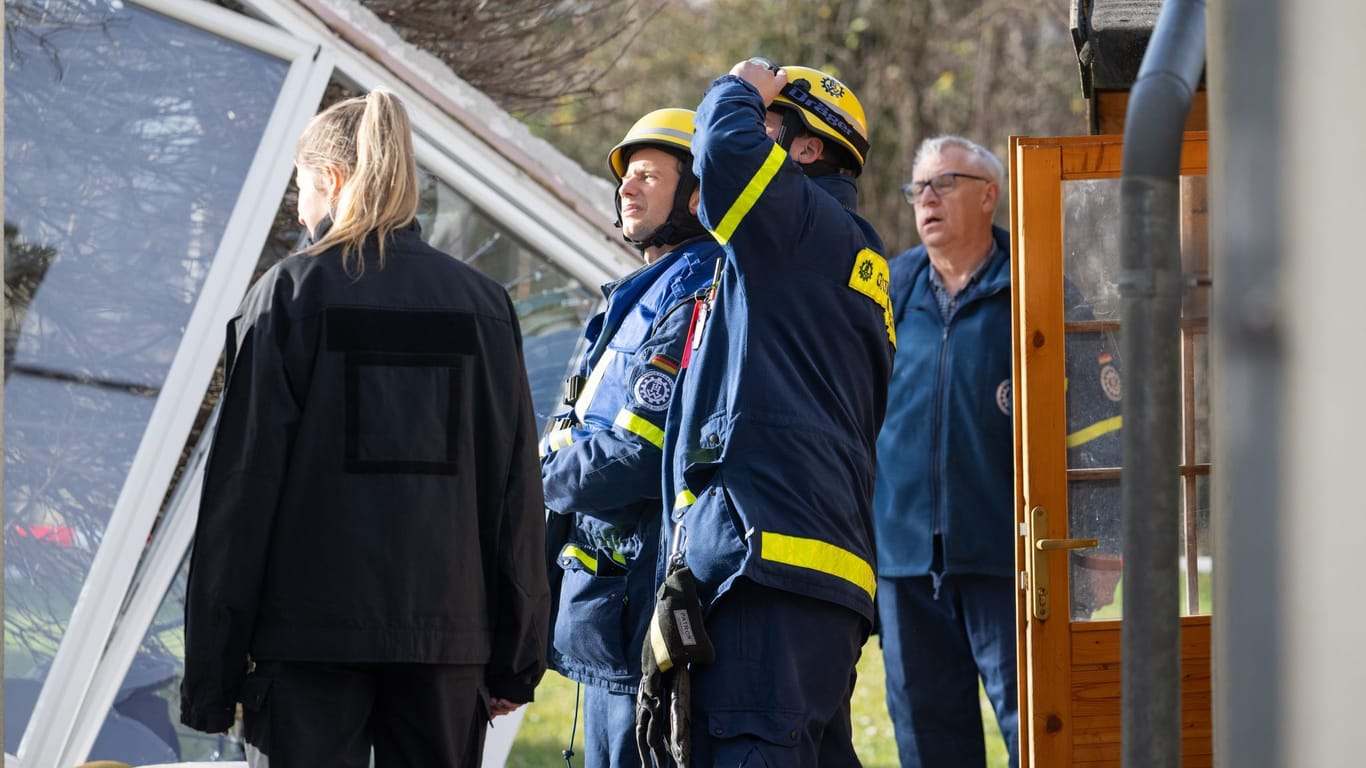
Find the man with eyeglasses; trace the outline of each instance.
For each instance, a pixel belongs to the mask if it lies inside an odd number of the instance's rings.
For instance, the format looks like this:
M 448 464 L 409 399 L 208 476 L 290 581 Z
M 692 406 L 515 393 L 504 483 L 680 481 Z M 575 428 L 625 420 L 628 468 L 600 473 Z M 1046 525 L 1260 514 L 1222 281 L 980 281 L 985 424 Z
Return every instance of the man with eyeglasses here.
M 992 223 L 1005 171 L 990 151 L 963 137 L 942 136 L 923 141 L 914 158 L 912 180 L 902 190 L 914 208 L 921 244 L 890 261 L 893 312 L 898 343 L 884 424 L 878 439 L 874 514 L 878 567 L 877 590 L 888 704 L 903 768 L 963 768 L 986 763 L 978 690 L 979 677 L 990 699 L 1013 766 L 1018 764 L 1011 389 L 1012 364 L 1009 235 Z

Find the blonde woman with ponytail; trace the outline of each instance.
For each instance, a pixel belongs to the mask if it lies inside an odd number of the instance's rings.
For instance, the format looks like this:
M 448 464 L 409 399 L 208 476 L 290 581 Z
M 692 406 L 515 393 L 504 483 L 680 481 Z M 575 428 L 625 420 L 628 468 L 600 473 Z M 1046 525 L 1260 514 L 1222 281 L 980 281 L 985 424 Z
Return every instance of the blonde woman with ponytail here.
M 240 702 L 248 761 L 252 768 L 313 766 L 401 766 L 474 766 L 480 764 L 486 723 L 530 700 L 545 667 L 549 596 L 545 570 L 543 505 L 532 408 L 517 317 L 502 286 L 423 242 L 417 221 L 418 181 L 409 117 L 395 94 L 379 91 L 338 103 L 315 117 L 299 140 L 295 156 L 299 222 L 308 230 L 306 245 L 267 271 L 248 293 L 228 327 L 225 392 L 206 470 L 186 601 L 186 661 L 181 722 L 209 733 L 226 731 Z

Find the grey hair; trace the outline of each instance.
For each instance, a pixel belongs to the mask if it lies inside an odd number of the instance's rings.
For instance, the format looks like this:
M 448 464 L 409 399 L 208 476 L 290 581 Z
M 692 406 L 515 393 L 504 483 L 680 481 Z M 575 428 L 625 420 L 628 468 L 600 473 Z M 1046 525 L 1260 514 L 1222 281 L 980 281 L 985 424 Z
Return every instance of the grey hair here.
M 978 144 L 964 137 L 953 135 L 940 135 L 923 141 L 918 148 L 913 159 L 912 170 L 919 167 L 923 161 L 931 157 L 941 156 L 946 149 L 957 148 L 967 153 L 973 166 L 999 185 L 1004 183 L 1005 171 L 1001 161 L 990 151 Z

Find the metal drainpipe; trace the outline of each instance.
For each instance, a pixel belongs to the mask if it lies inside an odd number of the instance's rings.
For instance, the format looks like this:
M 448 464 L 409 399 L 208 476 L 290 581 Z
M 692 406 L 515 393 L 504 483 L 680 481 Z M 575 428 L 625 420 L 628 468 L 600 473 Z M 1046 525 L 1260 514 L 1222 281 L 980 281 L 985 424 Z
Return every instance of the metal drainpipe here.
M 1205 3 L 1201 0 L 1165 0 L 1129 98 L 1124 135 L 1121 184 L 1121 350 L 1127 378 L 1122 408 L 1123 446 L 1122 500 L 1124 563 L 1122 646 L 1122 765 L 1126 768 L 1179 768 L 1181 751 L 1180 624 L 1178 557 L 1180 521 L 1181 399 L 1180 311 L 1185 282 L 1181 269 L 1179 230 L 1179 166 L 1184 126 L 1203 67 L 1205 48 Z

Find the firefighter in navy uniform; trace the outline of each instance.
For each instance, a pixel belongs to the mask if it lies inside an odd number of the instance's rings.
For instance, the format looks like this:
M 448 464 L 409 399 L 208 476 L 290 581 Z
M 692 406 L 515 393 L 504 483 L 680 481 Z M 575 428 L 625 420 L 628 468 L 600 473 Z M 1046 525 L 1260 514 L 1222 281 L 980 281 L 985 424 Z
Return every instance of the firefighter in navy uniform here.
M 640 652 L 651 607 L 661 518 L 661 444 L 696 297 L 711 283 L 722 249 L 696 220 L 698 185 L 691 167 L 692 110 L 663 108 L 643 116 L 609 154 L 609 165 L 619 183 L 617 205 L 624 237 L 641 251 L 646 266 L 603 288 L 608 307 L 589 321 L 586 331 L 588 350 L 565 389 L 570 410 L 556 418 L 542 443 L 542 481 L 550 515 L 548 541 L 555 561 L 550 573 L 558 585 L 558 603 L 553 619 L 550 666 L 584 685 L 585 766 L 640 766 L 634 734 L 635 694 L 641 677 Z
M 666 437 L 666 499 L 674 502 L 664 542 L 695 576 L 716 661 L 691 669 L 690 740 L 670 746 L 674 762 L 704 765 L 857 766 L 848 711 L 857 661 L 872 624 L 875 581 L 871 504 L 876 436 L 883 417 L 894 343 L 882 241 L 856 211 L 856 180 L 869 150 L 864 113 L 853 92 L 831 75 L 805 67 L 778 68 L 762 60 L 748 60 L 713 82 L 698 109 L 693 146 L 701 189 L 700 218 L 727 251 L 715 298 L 701 306 L 692 336 L 696 345 Z M 647 729 L 667 713 L 642 697 L 639 728 Z

